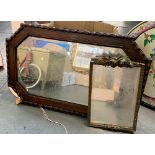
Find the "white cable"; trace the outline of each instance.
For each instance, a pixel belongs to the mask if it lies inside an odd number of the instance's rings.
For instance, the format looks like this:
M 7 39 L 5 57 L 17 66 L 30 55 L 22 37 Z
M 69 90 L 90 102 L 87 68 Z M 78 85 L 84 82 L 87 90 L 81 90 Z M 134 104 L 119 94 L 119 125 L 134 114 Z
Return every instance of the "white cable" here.
M 64 124 L 54 121 L 50 119 L 45 111 L 41 106 L 40 108 L 41 110 L 45 119 L 49 121 L 53 124 L 61 125 L 65 130 L 65 133 L 68 134 L 67 128 L 66 128 Z

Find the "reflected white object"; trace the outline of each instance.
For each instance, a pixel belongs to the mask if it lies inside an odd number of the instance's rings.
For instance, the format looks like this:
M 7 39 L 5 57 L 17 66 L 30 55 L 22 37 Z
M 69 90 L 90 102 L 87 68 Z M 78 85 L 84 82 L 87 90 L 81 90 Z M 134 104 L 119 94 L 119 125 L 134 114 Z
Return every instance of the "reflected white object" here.
M 71 72 L 64 72 L 63 75 L 62 86 L 72 85 L 75 84 L 75 74 Z
M 66 86 L 69 85 L 68 74 L 69 73 L 65 72 L 63 74 L 62 86 Z
M 71 72 L 69 74 L 69 84 L 71 85 L 75 84 L 75 74 Z

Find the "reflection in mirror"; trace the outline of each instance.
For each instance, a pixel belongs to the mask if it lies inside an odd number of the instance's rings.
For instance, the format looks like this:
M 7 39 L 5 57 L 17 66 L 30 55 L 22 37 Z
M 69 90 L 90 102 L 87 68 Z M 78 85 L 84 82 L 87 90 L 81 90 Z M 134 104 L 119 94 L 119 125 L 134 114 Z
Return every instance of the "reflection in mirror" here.
M 92 57 L 106 53 L 120 53 L 124 54 L 123 50 L 118 48 L 113 48 L 109 47 L 99 46 L 84 44 L 69 42 L 55 40 L 47 39 L 32 37 L 28 37 L 18 46 L 17 51 L 18 61 L 17 63 L 19 71 L 18 72 L 18 80 L 25 88 L 30 94 L 32 94 L 49 98 L 57 99 L 79 104 L 88 105 L 88 94 L 89 72 L 89 66 L 91 58 Z
M 122 67 L 114 67 L 116 68 L 101 66 L 103 65 L 93 65 L 92 87 L 91 104 L 91 112 L 90 119 L 91 123 L 107 124 L 111 125 L 115 125 L 125 127 L 131 127 L 133 126 L 135 110 L 137 102 L 137 97 L 139 82 L 141 68 L 139 67 L 130 68 Z

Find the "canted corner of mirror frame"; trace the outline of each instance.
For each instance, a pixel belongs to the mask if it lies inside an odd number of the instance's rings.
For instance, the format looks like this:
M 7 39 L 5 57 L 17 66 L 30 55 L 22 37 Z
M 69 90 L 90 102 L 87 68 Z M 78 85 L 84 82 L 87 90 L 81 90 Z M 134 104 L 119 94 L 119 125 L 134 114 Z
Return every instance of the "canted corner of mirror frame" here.
M 49 27 L 40 25 L 36 25 L 21 24 L 20 28 L 8 39 L 6 39 L 7 66 L 8 84 L 8 86 L 12 88 L 18 95 L 18 96 L 22 98 L 22 102 L 20 103 L 23 103 L 31 105 L 40 106 L 60 111 L 79 115 L 86 116 L 88 115 L 88 106 L 74 103 L 62 100 L 33 95 L 27 92 L 25 88 L 20 84 L 18 80 L 17 57 L 17 48 L 26 38 L 31 37 L 35 37 L 48 39 L 52 39 L 56 40 L 69 42 L 86 44 L 99 46 L 103 46 L 115 48 L 121 48 L 129 58 L 131 60 L 136 62 L 145 63 L 145 75 L 143 83 L 143 88 L 144 90 L 145 83 L 147 78 L 148 72 L 147 72 L 150 66 L 150 61 L 146 59 L 145 55 L 143 54 L 134 41 L 134 38 L 126 36 L 115 35 L 113 34 L 108 34 L 100 32 L 89 32 L 76 30 L 62 29 L 53 27 Z M 136 52 L 136 57 L 135 54 L 135 50 Z

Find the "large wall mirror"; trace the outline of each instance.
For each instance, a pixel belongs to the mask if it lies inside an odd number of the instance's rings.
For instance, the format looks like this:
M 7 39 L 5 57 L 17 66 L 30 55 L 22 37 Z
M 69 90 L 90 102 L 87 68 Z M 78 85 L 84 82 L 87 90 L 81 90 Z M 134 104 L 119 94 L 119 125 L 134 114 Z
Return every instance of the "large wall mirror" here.
M 92 33 L 58 29 L 39 26 L 25 25 L 21 25 L 20 29 L 9 39 L 7 41 L 8 74 L 9 86 L 12 87 L 23 100 L 23 103 L 27 103 L 37 105 L 68 112 L 75 113 L 83 115 L 87 115 L 88 103 L 89 75 L 89 69 L 91 58 L 97 56 L 104 54 L 118 53 L 124 55 L 128 56 L 132 60 L 144 63 L 146 59 L 145 57 L 138 48 L 133 42 L 133 38 L 120 36 L 109 35 L 98 33 Z M 134 51 L 137 50 L 140 56 L 136 57 L 135 58 Z

